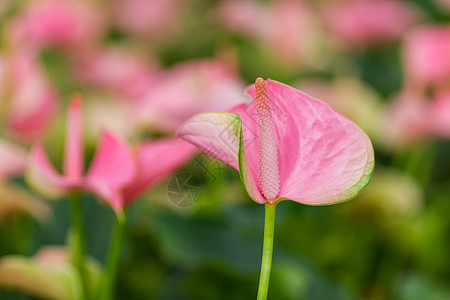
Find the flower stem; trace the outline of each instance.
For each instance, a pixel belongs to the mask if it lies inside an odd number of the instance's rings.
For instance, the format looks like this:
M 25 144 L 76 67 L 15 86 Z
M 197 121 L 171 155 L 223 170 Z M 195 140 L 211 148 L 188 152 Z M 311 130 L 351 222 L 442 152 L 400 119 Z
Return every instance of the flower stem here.
M 110 245 L 109 250 L 106 266 L 101 278 L 100 283 L 98 295 L 98 300 L 109 300 L 113 299 L 114 287 L 119 259 L 120 257 L 120 251 L 126 223 L 125 217 L 122 215 L 116 215 L 116 220 Z
M 83 223 L 82 208 L 81 198 L 79 192 L 75 191 L 70 194 L 71 210 L 72 231 L 73 237 L 73 241 L 74 245 L 72 255 L 72 261 L 74 265 L 78 272 L 82 285 L 83 295 L 85 299 L 89 299 L 87 290 L 88 288 L 87 280 L 86 259 L 86 249 L 84 229 Z
M 267 299 L 270 278 L 272 258 L 273 249 L 274 231 L 275 225 L 276 203 L 274 204 L 265 203 L 265 217 L 264 234 L 263 251 L 261 269 L 260 274 L 260 278 L 258 290 L 257 300 L 263 300 Z

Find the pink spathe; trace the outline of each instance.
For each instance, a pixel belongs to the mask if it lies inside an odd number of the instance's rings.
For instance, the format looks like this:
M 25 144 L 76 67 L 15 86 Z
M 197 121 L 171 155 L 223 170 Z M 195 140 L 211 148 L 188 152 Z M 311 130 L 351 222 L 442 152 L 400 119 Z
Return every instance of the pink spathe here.
M 374 164 L 374 155 L 371 143 L 366 134 L 353 123 L 324 103 L 296 89 L 272 80 L 266 80 L 267 92 L 272 108 L 272 114 L 276 132 L 276 146 L 278 150 L 278 161 L 280 189 L 276 199 L 267 199 L 261 192 L 261 185 L 258 179 L 260 152 L 258 146 L 259 137 L 255 103 L 240 105 L 232 109 L 230 113 L 201 113 L 189 119 L 177 130 L 177 135 L 195 145 L 203 151 L 229 165 L 239 171 L 242 180 L 251 198 L 258 203 L 271 202 L 287 199 L 311 205 L 325 205 L 344 201 L 355 197 L 369 182 Z M 251 85 L 246 92 L 255 100 L 255 86 Z

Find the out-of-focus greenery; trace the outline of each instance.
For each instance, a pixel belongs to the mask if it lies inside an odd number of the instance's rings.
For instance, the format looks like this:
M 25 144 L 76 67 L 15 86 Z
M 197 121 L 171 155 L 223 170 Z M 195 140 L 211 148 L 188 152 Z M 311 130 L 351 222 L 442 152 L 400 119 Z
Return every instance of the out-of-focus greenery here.
M 375 143 L 376 167 L 372 183 L 355 200 L 334 206 L 312 207 L 286 201 L 278 205 L 272 274 L 269 299 L 355 299 L 444 300 L 450 298 L 450 141 L 440 139 L 421 143 L 405 149 L 394 151 Z M 240 183 L 238 173 L 222 164 L 216 170 L 211 160 L 203 161 L 212 173 L 207 175 L 194 158 L 176 174 L 196 174 L 202 195 L 194 206 L 185 208 L 176 206 L 167 198 L 168 180 L 162 183 L 127 210 L 128 224 L 121 256 L 117 285 L 117 299 L 253 299 L 256 295 L 262 247 L 264 208 L 249 199 Z M 166 68 L 190 59 L 229 55 L 236 59 L 238 72 L 248 84 L 258 76 L 272 78 L 294 86 L 311 79 L 332 80 L 342 77 L 357 77 L 386 104 L 401 89 L 404 77 L 398 42 L 361 49 L 348 49 L 340 54 L 331 49 L 321 49 L 321 56 L 327 60 L 315 66 L 299 67 L 283 64 L 265 48 L 254 41 L 226 29 L 212 12 L 221 1 L 191 0 L 182 4 L 181 26 L 170 39 L 157 41 L 140 41 L 148 53 Z M 65 245 L 70 224 L 69 202 L 64 200 L 50 203 L 52 213 L 43 222 L 26 215 L 14 215 L 0 223 L 0 256 L 11 254 L 32 256 L 44 245 Z M 84 195 L 83 205 L 89 255 L 104 263 L 114 214 L 89 195 Z M 89 89 L 72 79 L 64 52 L 57 49 L 50 49 L 41 54 L 49 77 L 59 89 L 64 100 L 73 92 L 89 93 Z M 428 1 L 412 1 L 427 17 L 427 22 L 449 23 L 450 14 Z M 54 157 L 60 157 L 62 150 L 63 122 L 61 116 L 60 126 L 55 126 L 46 140 Z M 117 28 L 110 28 L 104 42 L 118 45 L 137 42 Z M 0 288 L 0 299 L 35 299 L 25 293 Z M 20 179 L 14 184 L 29 189 Z M 89 145 L 88 155 L 92 157 L 93 145 Z M 7 20 L 16 8 L 2 17 Z

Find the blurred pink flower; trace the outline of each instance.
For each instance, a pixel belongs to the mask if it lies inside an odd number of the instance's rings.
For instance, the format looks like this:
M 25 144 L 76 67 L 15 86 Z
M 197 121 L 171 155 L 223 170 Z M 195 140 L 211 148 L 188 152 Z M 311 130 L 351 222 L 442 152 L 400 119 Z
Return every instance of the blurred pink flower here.
M 256 202 L 273 204 L 278 201 L 289 200 L 311 205 L 331 204 L 349 200 L 357 195 L 369 182 L 374 167 L 374 157 L 372 145 L 366 134 L 353 123 L 327 105 L 298 90 L 275 81 L 258 78 L 255 84 L 248 88 L 247 92 L 255 101 L 250 104 L 242 104 L 232 109 L 232 113 L 211 112 L 198 114 L 186 121 L 177 131 L 177 136 L 190 142 L 206 153 L 218 159 L 239 171 L 243 183 L 250 197 Z
M 386 136 L 389 145 L 396 147 L 401 147 L 416 143 L 430 137 L 429 122 L 429 106 L 426 99 L 419 94 L 412 91 L 403 91 L 400 95 L 395 98 L 390 104 L 384 124 Z
M 431 25 L 417 28 L 408 33 L 405 39 L 403 52 L 407 83 L 413 87 L 424 87 L 428 85 L 437 85 L 450 83 L 450 26 Z
M 24 215 L 31 216 L 39 220 L 45 220 L 50 214 L 50 208 L 44 203 L 29 193 L 26 189 L 8 181 L 12 178 L 23 175 L 26 167 L 27 159 L 27 154 L 26 150 L 20 146 L 6 140 L 0 139 L 0 223 L 7 221 L 14 220 L 17 215 Z
M 5 140 L 0 139 L 0 180 L 9 177 L 21 174 L 24 172 L 26 164 L 27 158 L 26 150 L 19 146 Z
M 156 61 L 152 61 L 139 55 L 133 55 L 125 51 L 118 48 L 111 48 L 94 52 L 86 52 L 80 53 L 75 57 L 74 64 L 75 72 L 81 80 L 92 85 L 106 88 L 119 93 L 132 99 L 142 95 L 148 88 L 154 74 L 158 68 Z
M 101 10 L 89 1 L 85 0 L 33 0 L 28 5 L 24 11 L 15 19 L 12 25 L 13 38 L 19 48 L 25 43 L 30 47 L 34 45 L 39 47 L 44 46 L 85 46 L 98 38 L 101 31 L 103 22 L 102 17 Z
M 429 124 L 434 134 L 441 137 L 448 139 L 450 138 L 450 93 L 449 91 L 439 94 L 435 97 L 433 99 L 430 103 L 430 111 Z
M 135 180 L 124 189 L 124 194 L 125 204 L 127 205 L 147 190 L 164 180 L 182 165 L 186 163 L 198 151 L 194 146 L 182 140 L 170 139 L 160 139 L 155 141 L 143 142 L 134 146 L 134 154 L 137 165 L 137 172 Z
M 134 154 L 126 143 L 119 138 L 108 132 L 103 132 L 95 155 L 87 174 L 83 175 L 84 160 L 82 134 L 82 116 L 81 99 L 76 96 L 72 99 L 69 108 L 63 170 L 63 175 L 58 174 L 50 162 L 41 143 L 36 144 L 32 149 L 28 169 L 28 180 L 36 188 L 48 196 L 58 196 L 72 190 L 85 190 L 93 192 L 108 203 L 116 212 L 120 211 L 146 189 L 154 185 L 166 177 L 176 168 L 190 158 L 195 150 L 191 145 L 181 143 L 181 141 L 171 140 L 149 143 L 138 145 Z M 177 152 L 168 151 L 175 148 Z
M 112 2 L 113 18 L 118 27 L 126 32 L 146 37 L 165 37 L 175 29 L 179 18 L 181 1 L 177 0 L 115 0 Z
M 169 70 L 162 72 L 152 83 L 148 91 L 136 105 L 131 114 L 130 121 L 137 125 L 149 125 L 160 131 L 171 133 L 184 121 L 191 116 L 197 113 L 212 110 L 216 111 L 225 110 L 233 106 L 246 100 L 242 92 L 244 87 L 237 74 L 222 63 L 218 61 L 201 60 L 182 63 Z
M 364 46 L 376 43 L 381 43 L 395 39 L 400 37 L 405 31 L 409 27 L 418 20 L 419 14 L 415 7 L 410 4 L 403 1 L 391 0 L 340 0 L 338 1 L 332 1 L 323 7 L 323 16 L 325 24 L 329 31 L 345 44 L 352 46 Z
M 221 18 L 226 25 L 238 33 L 243 33 L 251 36 L 262 42 L 274 53 L 280 58 L 287 62 L 300 61 L 310 54 L 313 45 L 314 31 L 315 28 L 309 7 L 303 1 L 297 0 L 275 0 L 268 4 L 264 4 L 259 1 L 249 0 L 233 0 L 229 1 L 223 1 L 219 7 L 219 13 Z
M 14 138 L 25 142 L 35 140 L 41 137 L 54 115 L 57 105 L 57 99 L 56 92 L 47 80 L 43 71 L 39 63 L 38 54 L 25 48 L 21 48 L 14 52 L 11 57 L 7 57 L 3 60 L 4 66 L 0 68 L 5 70 L 1 76 L 8 85 L 3 86 L 3 92 L 0 88 L 0 93 L 3 93 L 5 102 L 3 107 L 8 129 Z
M 219 14 L 224 23 L 231 29 L 239 33 L 244 33 L 255 37 L 259 37 L 266 26 L 266 23 L 260 21 L 268 18 L 269 11 L 257 1 L 247 0 L 230 0 L 228 1 L 222 1 L 219 6 Z

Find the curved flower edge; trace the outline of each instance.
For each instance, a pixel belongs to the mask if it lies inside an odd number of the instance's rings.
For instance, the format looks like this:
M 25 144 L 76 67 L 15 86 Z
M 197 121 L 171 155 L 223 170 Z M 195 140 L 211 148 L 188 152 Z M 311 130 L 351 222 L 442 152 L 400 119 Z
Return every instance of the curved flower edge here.
M 269 201 L 262 196 L 250 171 L 245 151 L 242 130 L 242 121 L 240 115 L 235 113 L 217 112 L 211 112 L 207 113 L 201 113 L 192 117 L 183 123 L 176 132 L 176 136 L 185 140 L 195 145 L 204 152 L 218 159 L 239 171 L 241 181 L 250 197 L 256 202 L 261 204 Z M 273 204 L 285 200 L 290 200 L 308 205 L 317 206 L 322 206 L 342 203 L 350 200 L 356 197 L 369 183 L 373 173 L 374 167 L 374 154 L 372 146 L 369 142 L 367 145 L 368 157 L 367 161 L 364 167 L 364 172 L 354 185 L 338 193 L 331 201 L 323 203 L 304 203 L 296 200 L 283 197 L 280 197 L 269 203 Z M 220 134 L 226 131 L 235 135 L 236 141 L 231 141 L 228 145 L 231 150 L 234 150 L 238 160 L 236 165 L 232 160 L 226 161 L 210 149 L 202 144 L 201 135 L 199 141 L 192 132 L 205 130 L 209 126 L 212 130 L 217 132 L 217 126 L 223 129 Z M 214 139 L 220 137 L 208 136 L 205 135 L 203 138 L 221 143 L 224 141 Z

